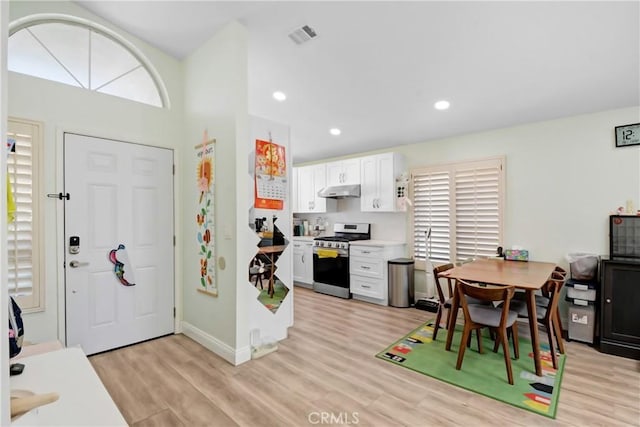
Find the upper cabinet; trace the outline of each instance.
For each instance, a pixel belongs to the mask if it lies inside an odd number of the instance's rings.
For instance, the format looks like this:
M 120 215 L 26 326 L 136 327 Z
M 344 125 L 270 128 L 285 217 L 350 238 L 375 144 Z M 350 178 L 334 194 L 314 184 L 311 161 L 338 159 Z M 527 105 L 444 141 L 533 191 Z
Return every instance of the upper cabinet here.
M 335 200 L 318 197 L 318 191 L 326 186 L 326 171 L 325 164 L 312 165 L 294 168 L 294 180 L 298 182 L 293 186 L 297 188 L 297 201 L 294 202 L 293 213 L 322 213 L 335 209 Z
M 397 153 L 390 152 L 363 157 L 360 160 L 361 180 L 361 211 L 366 212 L 392 212 L 401 211 L 404 209 L 399 207 L 397 201 L 398 197 L 396 180 L 405 170 L 404 157 Z
M 360 158 L 356 158 L 332 162 L 326 164 L 327 182 L 327 186 L 345 185 L 360 184 Z

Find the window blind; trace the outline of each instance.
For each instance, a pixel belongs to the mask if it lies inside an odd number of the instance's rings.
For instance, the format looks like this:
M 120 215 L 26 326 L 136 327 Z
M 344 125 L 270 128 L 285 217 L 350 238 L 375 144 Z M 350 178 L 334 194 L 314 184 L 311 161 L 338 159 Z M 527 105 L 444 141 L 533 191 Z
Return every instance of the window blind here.
M 36 309 L 42 308 L 42 299 L 43 293 L 40 286 L 39 221 L 37 213 L 37 201 L 34 195 L 38 193 L 38 153 L 41 131 L 39 124 L 15 119 L 8 119 L 8 137 L 15 140 L 15 152 L 8 153 L 7 164 L 10 186 L 8 190 L 13 193 L 16 209 L 14 221 L 9 222 L 7 234 L 8 268 L 8 282 L 9 294 L 14 296 L 23 310 Z
M 444 165 L 423 168 L 412 171 L 413 225 L 413 254 L 418 268 L 426 259 L 428 254 L 430 260 L 436 262 L 456 262 L 479 256 L 489 256 L 495 254 L 497 246 L 502 245 L 502 221 L 504 185 L 503 158 Z M 431 227 L 431 237 L 427 241 L 425 232 Z
M 414 259 L 426 260 L 428 251 L 430 260 L 448 262 L 450 255 L 450 171 L 429 171 L 413 174 L 414 224 L 413 228 L 414 236 Z M 427 241 L 426 232 L 431 229 L 430 237 Z
M 501 190 L 499 165 L 486 165 L 482 165 L 468 167 L 464 166 L 455 171 L 455 214 L 456 222 L 455 233 L 456 260 L 462 260 L 479 256 L 493 256 L 496 252 L 496 248 L 501 245 L 501 203 L 500 198 Z

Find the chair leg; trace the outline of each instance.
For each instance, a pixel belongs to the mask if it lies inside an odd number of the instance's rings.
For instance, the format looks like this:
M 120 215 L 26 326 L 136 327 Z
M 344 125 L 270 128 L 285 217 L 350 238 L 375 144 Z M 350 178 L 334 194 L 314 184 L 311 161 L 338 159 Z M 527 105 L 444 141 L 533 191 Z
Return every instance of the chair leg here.
M 481 355 L 483 352 L 482 345 L 481 328 L 477 328 L 476 331 L 477 345 L 478 351 Z
M 549 345 L 553 367 L 555 369 L 557 369 L 557 358 L 554 340 L 553 337 L 554 333 L 553 328 L 553 321 L 554 320 L 550 319 L 549 320 L 545 325 L 547 332 L 547 334 Z
M 506 335 L 506 329 L 504 330 L 500 330 L 499 333 L 500 337 L 499 337 L 502 344 L 508 379 L 509 384 L 514 385 L 513 375 L 510 356 L 509 351 L 509 346 Z
M 433 341 L 435 341 L 437 336 L 438 331 L 440 327 L 440 324 L 442 313 L 443 308 L 441 304 L 438 308 L 437 316 L 436 317 L 433 335 Z
M 493 328 L 492 330 L 492 334 L 494 342 L 494 346 L 493 351 L 495 353 L 497 353 L 498 350 L 500 345 L 500 341 L 499 336 Z
M 470 337 L 471 329 L 465 322 L 465 324 L 463 332 L 460 343 L 457 361 L 456 366 L 456 370 L 460 370 L 462 365 L 463 360 L 466 347 L 465 343 L 467 343 Z
M 518 331 L 517 322 L 514 322 L 514 323 L 511 328 L 513 344 L 514 352 L 514 357 L 515 359 L 519 359 L 519 348 Z
M 452 325 L 453 325 L 454 329 L 456 326 L 456 319 L 453 319 L 453 312 L 451 309 L 451 307 L 447 308 L 447 332 Z
M 559 351 L 560 354 L 565 354 L 564 344 L 562 334 L 562 326 L 559 314 L 557 310 L 552 321 L 554 329 L 554 333 Z

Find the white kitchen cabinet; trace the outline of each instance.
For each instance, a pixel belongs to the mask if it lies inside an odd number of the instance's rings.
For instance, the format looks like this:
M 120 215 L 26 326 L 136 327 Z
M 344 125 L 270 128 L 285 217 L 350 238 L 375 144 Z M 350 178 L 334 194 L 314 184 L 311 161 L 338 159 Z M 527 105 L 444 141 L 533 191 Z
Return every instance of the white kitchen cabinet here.
M 297 180 L 293 187 L 297 189 L 297 205 L 294 205 L 293 213 L 322 213 L 335 210 L 336 203 L 335 199 L 329 199 L 318 197 L 318 191 L 326 186 L 326 164 L 313 165 L 294 168 L 294 180 Z
M 360 159 L 357 158 L 331 162 L 326 164 L 327 176 L 327 186 L 348 185 L 360 184 Z
M 388 260 L 405 256 L 406 246 L 403 242 L 392 242 L 371 240 L 365 241 L 352 242 L 349 248 L 350 258 L 350 291 L 355 299 L 377 304 L 382 305 L 388 305 Z
M 313 239 L 306 237 L 308 238 L 293 238 L 293 248 L 294 246 L 293 254 L 294 258 L 293 271 L 293 279 L 296 284 L 306 287 L 312 287 L 313 281 Z
M 403 156 L 397 153 L 391 152 L 368 156 L 361 158 L 361 212 L 392 212 L 404 210 L 397 205 L 397 191 L 396 178 L 406 171 Z

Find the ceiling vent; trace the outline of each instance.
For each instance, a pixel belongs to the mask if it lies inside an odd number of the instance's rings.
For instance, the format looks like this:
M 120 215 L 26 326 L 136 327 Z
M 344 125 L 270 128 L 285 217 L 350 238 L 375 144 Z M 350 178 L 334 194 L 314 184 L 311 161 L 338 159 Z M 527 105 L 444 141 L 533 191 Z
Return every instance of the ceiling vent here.
M 295 30 L 289 34 L 289 38 L 293 40 L 297 44 L 299 45 L 309 41 L 317 37 L 317 34 L 314 29 L 306 25 Z

